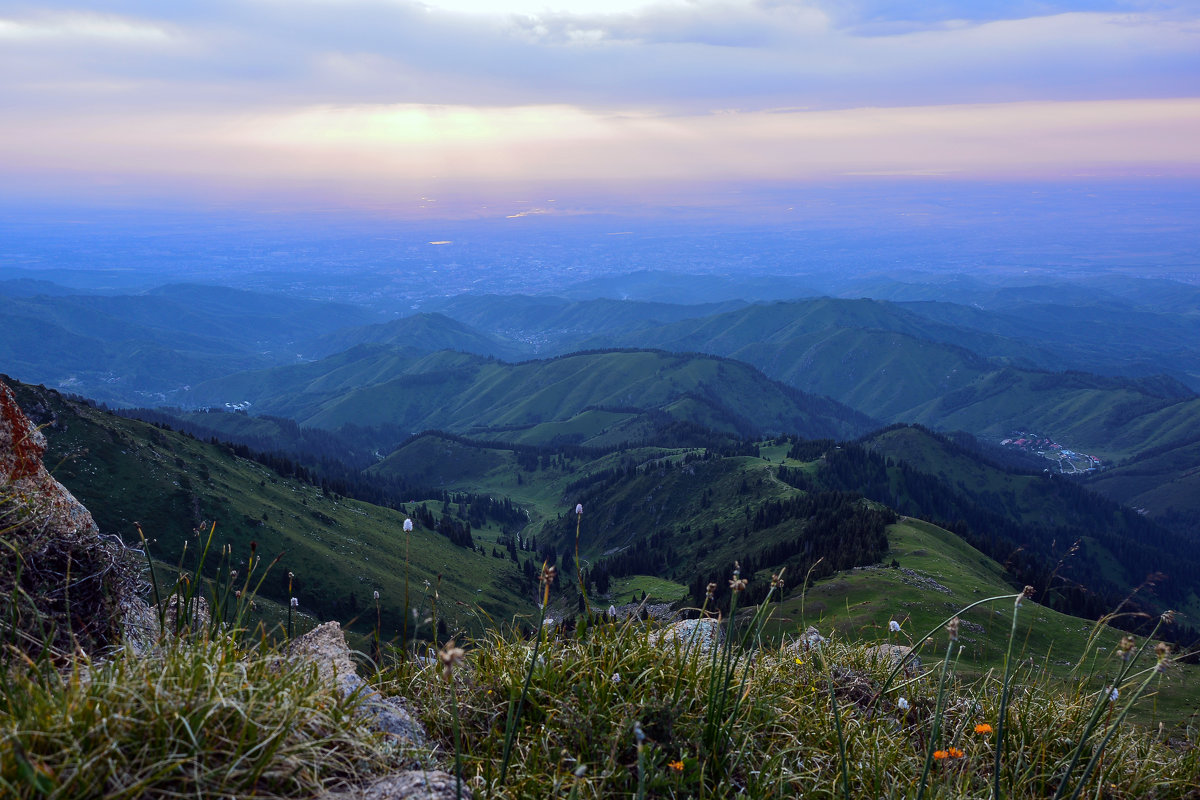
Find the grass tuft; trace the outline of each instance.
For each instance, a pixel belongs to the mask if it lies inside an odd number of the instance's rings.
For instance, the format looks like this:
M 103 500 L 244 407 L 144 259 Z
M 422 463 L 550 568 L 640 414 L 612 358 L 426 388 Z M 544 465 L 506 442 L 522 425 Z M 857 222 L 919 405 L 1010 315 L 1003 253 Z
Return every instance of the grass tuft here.
M 387 764 L 377 738 L 356 718 L 357 698 L 342 696 L 318 678 L 312 666 L 291 664 L 268 652 L 244 648 L 228 637 L 212 639 L 201 637 L 164 638 L 162 647 L 150 655 L 135 655 L 128 650 L 103 664 L 80 658 L 68 672 L 31 667 L 9 669 L 0 701 L 0 793 L 7 797 L 110 798 L 229 796 L 286 797 L 305 796 L 314 786 L 354 781 L 367 773 L 383 771 Z

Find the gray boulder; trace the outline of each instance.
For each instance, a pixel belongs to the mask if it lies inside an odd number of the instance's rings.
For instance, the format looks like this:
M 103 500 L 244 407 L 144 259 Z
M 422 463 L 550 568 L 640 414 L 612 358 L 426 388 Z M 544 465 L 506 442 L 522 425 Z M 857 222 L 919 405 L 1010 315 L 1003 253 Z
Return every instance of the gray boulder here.
M 456 800 L 460 797 L 464 800 L 472 799 L 472 792 L 465 782 L 461 786 L 461 795 L 456 786 L 455 776 L 442 771 L 411 770 L 393 774 L 377 781 L 362 789 L 355 789 L 322 795 L 319 800 Z
M 650 643 L 672 651 L 678 645 L 680 652 L 691 651 L 708 652 L 715 646 L 720 646 L 723 640 L 723 630 L 716 619 L 690 619 L 677 622 L 650 634 Z
M 426 732 L 400 698 L 386 697 L 372 687 L 358 675 L 344 634 L 338 622 L 332 621 L 320 625 L 289 643 L 284 655 L 291 661 L 299 660 L 314 665 L 320 678 L 324 681 L 335 686 L 345 696 L 357 693 L 361 700 L 360 711 L 374 730 L 395 738 L 397 744 L 405 748 L 420 748 L 426 745 Z

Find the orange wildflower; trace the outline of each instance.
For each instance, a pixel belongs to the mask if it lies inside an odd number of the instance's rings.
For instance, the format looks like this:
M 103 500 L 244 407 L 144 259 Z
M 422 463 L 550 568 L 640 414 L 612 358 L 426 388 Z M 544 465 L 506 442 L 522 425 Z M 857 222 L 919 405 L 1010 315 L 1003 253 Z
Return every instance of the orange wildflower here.
M 964 752 L 960 749 L 952 747 L 947 751 L 950 758 L 960 758 L 964 757 Z
M 936 750 L 933 755 L 934 759 L 939 760 L 946 759 L 949 755 L 947 751 L 943 750 Z
M 684 763 L 680 760 L 668 762 L 668 767 L 672 770 L 676 772 L 682 772 L 684 768 Z
M 960 758 L 964 757 L 964 752 L 960 748 L 951 747 L 946 750 L 938 750 L 934 752 L 933 757 L 937 760 Z
M 976 734 L 990 734 L 994 731 L 991 725 L 986 723 L 981 724 L 977 724 L 974 729 Z

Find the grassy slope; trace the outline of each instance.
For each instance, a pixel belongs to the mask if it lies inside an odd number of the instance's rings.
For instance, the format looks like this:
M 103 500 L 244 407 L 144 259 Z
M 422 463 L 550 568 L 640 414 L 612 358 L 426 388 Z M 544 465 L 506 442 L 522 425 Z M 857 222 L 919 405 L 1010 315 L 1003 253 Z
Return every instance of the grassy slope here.
M 1024 528 L 1036 525 L 1076 532 L 1072 537 L 1083 536 L 1085 547 L 1071 558 L 1088 560 L 1098 572 L 1117 586 L 1132 587 L 1138 585 L 1146 575 L 1124 565 L 1124 558 L 1112 549 L 1137 535 L 1128 518 L 1117 513 L 1105 517 L 1106 529 L 1098 532 L 1089 520 L 1066 505 L 1061 491 L 1073 488 L 1042 476 L 1015 474 L 994 468 L 936 436 L 915 427 L 901 427 L 874 434 L 864 442 L 873 449 L 904 461 L 921 472 L 937 476 L 955 490 L 989 510 L 998 511 Z M 1193 620 L 1200 618 L 1200 586 L 1193 575 L 1179 569 L 1171 558 L 1183 555 L 1176 547 L 1185 547 L 1187 543 L 1168 534 L 1163 542 L 1142 542 L 1146 548 L 1157 547 L 1158 553 L 1150 567 L 1170 576 L 1179 589 L 1177 609 Z M 1070 541 L 1062 541 L 1059 546 L 1065 550 Z M 1069 560 L 1064 571 L 1071 572 Z
M 361 614 L 360 628 L 372 623 L 371 592 L 380 590 L 387 629 L 396 630 L 403 615 L 405 562 L 404 513 L 344 498 L 325 496 L 315 487 L 281 478 L 261 465 L 235 457 L 222 448 L 63 400 L 52 392 L 19 386 L 14 387 L 24 408 L 42 421 L 52 412 L 58 420 L 44 429 L 50 443 L 46 461 L 55 474 L 92 512 L 103 532 L 120 534 L 127 542 L 136 543 L 135 520 L 141 523 L 147 536 L 156 540 L 151 551 L 167 563 L 177 563 L 186 539 L 195 553 L 193 529 L 205 520 L 217 522 L 216 545 L 230 544 L 239 559 L 248 555 L 251 540 L 267 558 L 286 553 L 262 589 L 267 598 L 287 601 L 286 571 L 296 573 L 295 591 L 304 610 L 345 622 Z M 414 606 L 425 593 L 423 581 L 435 582 L 442 573 L 442 614 L 464 625 L 470 622 L 455 601 L 477 603 L 498 619 L 525 605 L 515 564 L 456 547 L 441 535 L 418 527 L 411 538 L 411 592 Z M 482 531 L 477 538 L 494 541 L 497 531 Z
M 744 521 L 744 506 L 793 495 L 798 492 L 775 479 L 768 463 L 759 458 L 741 457 L 694 463 L 685 469 L 654 471 L 623 482 L 613 492 L 606 492 L 603 507 L 589 507 L 583 523 L 582 553 L 589 560 L 622 549 L 647 532 L 667 529 L 677 532 L 677 562 L 715 570 L 741 556 L 749 545 L 740 537 L 712 533 L 713 522 L 727 528 Z M 555 468 L 521 471 L 512 452 L 467 445 L 427 435 L 408 444 L 368 471 L 408 477 L 428 473 L 446 479 L 446 488 L 502 494 L 530 509 L 532 533 L 556 535 L 538 523 L 551 523 L 571 511 L 578 499 L 587 495 L 587 488 L 566 494 L 569 483 L 620 465 L 640 466 L 662 458 L 677 460 L 688 451 L 645 448 L 617 452 L 592 460 L 567 460 L 565 469 Z M 795 536 L 793 526 L 783 524 L 780 529 L 758 532 L 753 546 L 760 546 L 776 536 Z M 702 492 L 711 493 L 707 506 L 699 501 Z M 744 479 L 752 487 L 743 493 L 739 490 Z
M 1195 530 L 1195 520 L 1200 519 L 1200 439 L 1165 446 L 1156 451 L 1137 457 L 1099 474 L 1088 481 L 1089 487 L 1119 502 L 1142 510 L 1151 517 L 1182 530 Z
M 827 635 L 832 631 L 853 641 L 895 642 L 905 644 L 929 631 L 959 609 L 984 598 L 1015 592 L 1004 580 L 1001 567 L 951 533 L 926 522 L 906 518 L 889 529 L 890 554 L 899 564 L 899 570 L 881 565 L 844 572 L 810 586 L 806 592 L 795 591 L 776 609 L 771 629 L 778 634 L 798 632 L 811 624 Z M 1082 655 L 1095 623 L 1059 613 L 1034 602 L 1025 604 L 1019 617 L 1015 648 L 1022 661 L 1032 657 L 1035 663 L 1064 678 Z M 974 671 L 1002 668 L 1011 622 L 1011 600 L 980 606 L 963 616 L 961 667 Z M 1166 720 L 1177 721 L 1200 707 L 1200 694 L 1195 667 L 1181 667 L 1169 673 L 1160 694 L 1160 704 L 1149 707 L 1141 719 L 1151 721 L 1159 709 Z M 1113 668 L 1110 655 L 1121 633 L 1105 628 L 1100 635 L 1101 674 Z M 902 622 L 903 633 L 889 637 L 888 624 L 892 619 Z M 927 648 L 921 654 L 926 664 L 942 655 Z M 804 576 L 791 576 L 791 582 L 798 585 Z M 931 581 L 949 591 L 940 591 L 925 581 Z

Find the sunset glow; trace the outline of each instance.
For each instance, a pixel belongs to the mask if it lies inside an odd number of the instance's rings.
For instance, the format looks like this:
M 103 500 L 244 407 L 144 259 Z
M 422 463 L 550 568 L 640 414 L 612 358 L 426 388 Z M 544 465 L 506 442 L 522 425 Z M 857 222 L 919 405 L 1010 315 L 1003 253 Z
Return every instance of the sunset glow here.
M 1038 176 L 1195 174 L 1200 166 L 1200 100 L 1193 91 L 1200 58 L 1200 23 L 1190 6 L 1153 11 L 1113 4 L 1065 3 L 1024 14 L 987 15 L 971 4 L 932 10 L 868 4 L 853 13 L 840 4 L 735 2 L 519 3 L 503 8 L 457 0 L 424 3 L 353 0 L 349 2 L 249 3 L 237 5 L 123 3 L 103 15 L 68 3 L 0 9 L 0 67 L 11 77 L 0 90 L 5 125 L 0 129 L 0 174 L 11 187 L 60 185 L 73 192 L 103 176 L 119 175 L 123 191 L 162 191 L 197 180 L 229 196 L 281 182 L 314 181 L 337 187 L 345 201 L 396 182 L 464 181 L 809 179 L 859 175 Z

